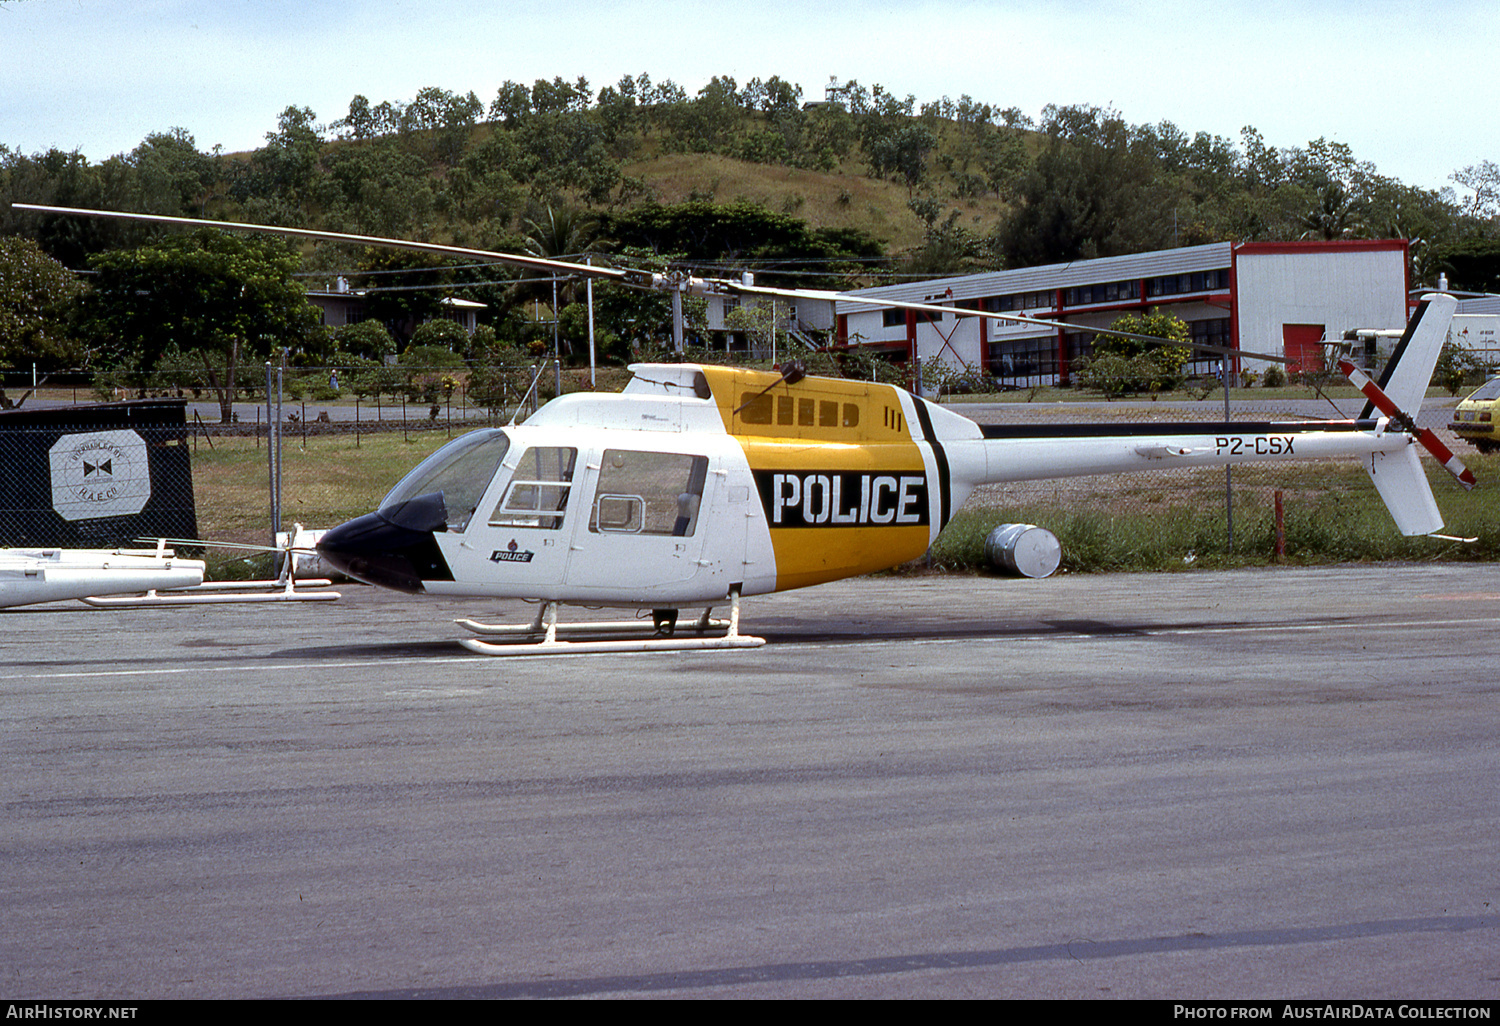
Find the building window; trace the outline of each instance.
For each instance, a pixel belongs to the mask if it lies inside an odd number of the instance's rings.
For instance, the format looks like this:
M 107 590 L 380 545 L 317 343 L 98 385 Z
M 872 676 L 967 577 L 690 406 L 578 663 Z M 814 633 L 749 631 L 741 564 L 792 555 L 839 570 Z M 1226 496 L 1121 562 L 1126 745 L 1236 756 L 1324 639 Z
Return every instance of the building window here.
M 993 297 L 983 300 L 980 308 L 993 312 L 1013 312 L 1029 310 L 1052 310 L 1055 294 L 1049 290 L 1044 290 Z
M 1149 296 L 1181 295 L 1227 289 L 1229 281 L 1229 269 L 1211 269 L 1208 270 L 1177 275 L 1170 275 L 1147 279 L 1147 290 Z
M 1138 280 L 1127 280 L 1080 286 L 1066 290 L 1064 294 L 1064 306 L 1079 306 L 1126 301 L 1138 299 L 1140 295 L 1140 284 Z
M 1213 318 L 1189 323 L 1190 336 L 1194 345 L 1211 345 L 1221 347 L 1231 346 L 1230 318 Z M 1221 368 L 1221 354 L 1203 351 L 1195 349 L 1183 369 L 1185 374 L 1206 376 Z
M 1048 383 L 1056 378 L 1058 372 L 1056 339 L 1049 337 L 1010 339 L 991 342 L 988 347 L 987 370 L 1000 384 L 1019 387 Z

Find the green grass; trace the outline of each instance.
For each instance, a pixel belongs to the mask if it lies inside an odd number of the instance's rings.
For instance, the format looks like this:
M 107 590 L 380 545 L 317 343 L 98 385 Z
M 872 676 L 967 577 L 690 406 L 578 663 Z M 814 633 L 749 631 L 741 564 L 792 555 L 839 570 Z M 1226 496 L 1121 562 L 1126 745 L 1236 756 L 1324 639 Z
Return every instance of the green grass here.
M 1355 463 L 1241 467 L 1235 472 L 1234 533 L 1232 548 L 1226 530 L 1223 469 L 1193 472 L 1185 479 L 1149 481 L 1147 474 L 1122 477 L 1112 496 L 1098 492 L 1082 500 L 968 506 L 960 511 L 932 549 L 931 565 L 946 570 L 977 571 L 987 566 L 983 546 L 990 532 L 1001 523 L 1030 523 L 1055 533 L 1062 547 L 1062 569 L 1077 572 L 1181 570 L 1192 567 L 1226 568 L 1276 563 L 1273 491 L 1280 487 L 1284 497 L 1285 563 L 1298 565 L 1385 560 L 1494 560 L 1500 557 L 1500 456 L 1464 453 L 1462 457 L 1482 481 L 1473 491 L 1463 492 L 1444 471 L 1423 460 L 1450 534 L 1480 539 L 1472 544 L 1400 536 L 1365 472 Z
M 296 521 L 310 528 L 325 528 L 370 511 L 406 472 L 450 438 L 445 431 L 412 432 L 406 441 L 400 432 L 354 435 L 310 436 L 305 444 L 289 435 L 284 439 L 282 458 L 282 523 L 287 529 Z M 269 476 L 265 443 L 253 438 L 221 437 L 214 439 L 212 450 L 201 440 L 193 457 L 194 486 L 201 537 L 224 541 L 263 543 L 270 541 Z

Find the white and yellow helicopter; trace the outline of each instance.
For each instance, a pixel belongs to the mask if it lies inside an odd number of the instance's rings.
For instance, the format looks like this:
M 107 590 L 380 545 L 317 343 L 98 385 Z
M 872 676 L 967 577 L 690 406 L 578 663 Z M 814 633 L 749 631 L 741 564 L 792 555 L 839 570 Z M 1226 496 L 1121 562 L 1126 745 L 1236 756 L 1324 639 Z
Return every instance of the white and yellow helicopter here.
M 1402 534 L 1433 534 L 1444 525 L 1417 455 L 1425 447 L 1467 488 L 1475 480 L 1435 435 L 1414 422 L 1456 304 L 1450 295 L 1424 296 L 1378 386 L 1348 364 L 1343 367 L 1370 400 L 1360 418 L 1340 421 L 984 427 L 893 385 L 805 376 L 795 364 L 778 373 L 695 364 L 641 364 L 620 394 L 577 393 L 558 396 L 522 423 L 466 433 L 432 454 L 397 484 L 376 510 L 327 532 L 316 546 L 324 559 L 356 579 L 414 594 L 536 600 L 542 605 L 534 623 L 505 626 L 459 621 L 479 637 L 461 643 L 484 654 L 755 647 L 765 642 L 739 632 L 740 599 L 865 574 L 920 558 L 979 484 L 1267 461 L 1360 458 Z M 297 229 L 16 204 L 16 209 L 277 234 L 365 246 L 404 248 L 687 292 L 871 300 L 830 292 L 766 288 L 730 280 L 680 278 L 438 245 Z M 560 604 L 651 609 L 653 620 L 559 625 Z M 890 306 L 1048 324 L 1025 316 L 894 302 Z M 570 628 L 595 636 L 644 628 L 653 636 L 563 641 Z M 682 608 L 705 610 L 701 618 L 676 626 Z M 729 620 L 710 620 L 712 610 L 728 605 Z

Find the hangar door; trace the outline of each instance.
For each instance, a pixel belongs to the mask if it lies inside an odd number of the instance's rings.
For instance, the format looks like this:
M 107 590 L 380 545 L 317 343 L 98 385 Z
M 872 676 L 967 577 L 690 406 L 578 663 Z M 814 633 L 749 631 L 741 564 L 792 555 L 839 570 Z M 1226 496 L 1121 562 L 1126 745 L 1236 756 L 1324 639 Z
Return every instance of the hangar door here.
M 1288 372 L 1317 371 L 1324 369 L 1324 356 L 1322 342 L 1325 332 L 1325 326 L 1321 324 L 1283 324 L 1284 355 L 1292 362 L 1287 368 Z

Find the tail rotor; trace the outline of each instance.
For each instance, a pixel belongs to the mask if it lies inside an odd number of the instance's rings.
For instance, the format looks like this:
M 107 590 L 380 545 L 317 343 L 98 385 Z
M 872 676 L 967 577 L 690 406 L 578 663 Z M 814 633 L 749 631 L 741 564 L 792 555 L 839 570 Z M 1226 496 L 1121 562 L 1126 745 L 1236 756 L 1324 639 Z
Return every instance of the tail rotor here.
M 1433 430 L 1416 425 L 1413 417 L 1400 409 L 1374 381 L 1347 360 L 1340 360 L 1339 369 L 1366 397 L 1374 407 L 1389 418 L 1391 422 L 1410 434 L 1468 491 L 1478 484 L 1475 476 L 1438 437 Z

